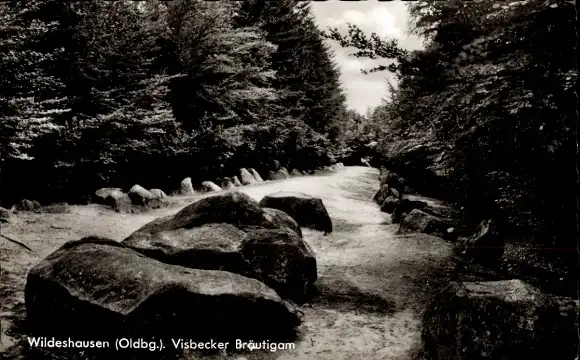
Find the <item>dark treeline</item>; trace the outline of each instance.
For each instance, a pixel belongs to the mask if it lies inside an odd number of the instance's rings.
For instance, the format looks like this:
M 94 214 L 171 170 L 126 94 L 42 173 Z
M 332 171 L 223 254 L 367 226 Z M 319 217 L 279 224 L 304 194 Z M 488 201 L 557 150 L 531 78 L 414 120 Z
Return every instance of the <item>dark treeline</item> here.
M 308 170 L 329 164 L 338 150 L 341 128 L 346 118 L 345 98 L 339 84 L 339 73 L 322 35 L 315 25 L 307 2 L 254 0 L 241 2 L 175 1 L 166 2 L 33 0 L 29 1 L 3 1 L 0 5 L 0 153 L 3 160 L 0 198 L 5 207 L 25 197 L 45 202 L 61 201 L 76 202 L 103 186 L 128 188 L 137 183 L 170 191 L 189 175 L 196 182 L 235 175 L 240 167 L 251 167 L 266 173 L 278 166 Z
M 396 73 L 398 82 L 391 90 L 391 97 L 366 119 L 369 128 L 381 129 L 379 144 L 374 149 L 374 164 L 396 171 L 421 193 L 450 201 L 462 210 L 467 225 L 492 218 L 506 236 L 529 246 L 543 248 L 547 253 L 567 257 L 570 265 L 577 266 L 576 189 L 576 108 L 575 85 L 577 81 L 575 11 L 573 1 L 537 0 L 506 3 L 453 1 L 417 2 L 409 5 L 414 31 L 426 39 L 425 49 L 411 52 L 401 50 L 396 41 L 388 41 L 351 26 L 346 34 L 332 28 L 327 35 L 345 47 L 352 47 L 354 56 L 393 60 L 371 71 L 387 70 Z M 375 136 L 375 130 L 366 133 Z

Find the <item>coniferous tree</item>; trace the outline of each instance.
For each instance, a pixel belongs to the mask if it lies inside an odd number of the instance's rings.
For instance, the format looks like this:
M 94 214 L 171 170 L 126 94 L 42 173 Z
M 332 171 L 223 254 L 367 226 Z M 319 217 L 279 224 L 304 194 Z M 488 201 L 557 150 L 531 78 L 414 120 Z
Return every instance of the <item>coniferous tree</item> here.
M 283 0 L 275 3 L 263 0 L 252 0 L 243 3 L 239 12 L 237 20 L 239 24 L 257 24 L 264 32 L 267 39 L 278 47 L 272 56 L 272 66 L 276 73 L 275 87 L 281 92 L 282 97 L 280 101 L 284 115 L 300 119 L 320 133 L 328 133 L 335 138 L 338 132 L 336 124 L 345 112 L 345 98 L 340 87 L 338 70 L 328 46 L 323 41 L 322 34 L 316 26 L 308 4 L 290 0 Z

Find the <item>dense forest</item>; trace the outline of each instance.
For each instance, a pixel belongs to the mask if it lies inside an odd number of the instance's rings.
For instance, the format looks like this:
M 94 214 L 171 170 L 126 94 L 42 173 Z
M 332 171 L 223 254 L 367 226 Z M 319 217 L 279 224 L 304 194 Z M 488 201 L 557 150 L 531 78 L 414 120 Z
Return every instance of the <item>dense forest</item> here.
M 85 196 L 104 186 L 127 188 L 134 184 L 171 190 L 186 176 L 198 183 L 236 174 L 240 167 L 252 167 L 265 174 L 279 166 L 307 171 L 330 163 L 337 148 L 341 124 L 346 118 L 345 97 L 340 87 L 337 67 L 320 31 L 316 26 L 308 3 L 285 0 L 276 3 L 260 0 L 240 2 L 174 1 L 132 2 L 36 0 L 32 1 L 3 1 L 0 6 L 0 154 L 3 161 L 1 199 L 5 207 L 25 197 L 45 203 L 59 201 L 82 202 Z
M 391 87 L 390 98 L 373 112 L 366 121 L 370 129 L 382 129 L 378 137 L 375 130 L 367 133 L 367 144 L 375 140 L 380 141 L 374 150 L 374 166 L 384 166 L 397 172 L 420 193 L 447 200 L 462 210 L 464 224 L 474 224 L 485 219 L 494 219 L 502 233 L 516 242 L 539 248 L 559 266 L 565 263 L 577 267 L 577 199 L 576 142 L 577 101 L 575 86 L 577 79 L 575 14 L 574 1 L 515 1 L 510 3 L 449 1 L 415 2 L 409 6 L 413 31 L 426 39 L 424 49 L 410 52 L 400 48 L 396 40 L 381 39 L 374 34 L 366 34 L 355 26 L 350 26 L 347 34 L 329 28 L 328 37 L 353 50 L 353 56 L 385 60 L 385 65 L 363 71 L 392 71 L 399 81 Z

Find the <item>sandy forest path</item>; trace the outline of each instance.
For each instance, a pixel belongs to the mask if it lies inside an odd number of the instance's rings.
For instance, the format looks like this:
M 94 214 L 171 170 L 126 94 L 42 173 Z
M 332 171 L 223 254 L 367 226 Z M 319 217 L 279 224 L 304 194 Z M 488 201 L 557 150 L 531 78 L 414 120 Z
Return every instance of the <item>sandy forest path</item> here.
M 256 359 L 411 359 L 419 344 L 421 316 L 430 290 L 442 276 L 451 259 L 451 245 L 438 238 L 421 234 L 395 235 L 399 225 L 390 225 L 389 215 L 382 213 L 371 198 L 378 188 L 378 170 L 364 167 L 346 167 L 329 174 L 261 183 L 238 189 L 258 200 L 268 193 L 279 191 L 300 191 L 322 198 L 333 221 L 335 231 L 327 236 L 304 228 L 304 238 L 312 245 L 317 257 L 320 295 L 311 302 L 303 306 L 304 320 L 295 350 L 272 352 L 256 351 L 243 356 L 224 357 L 215 355 L 211 358 Z M 99 205 L 72 206 L 72 214 L 20 214 L 17 223 L 2 226 L 2 234 L 20 240 L 34 250 L 34 254 L 0 239 L 1 252 L 0 299 L 2 327 L 0 350 L 3 359 L 26 358 L 26 344 L 18 330 L 25 313 L 23 291 L 28 270 L 63 243 L 89 235 L 105 236 L 120 241 L 141 226 L 157 217 L 175 213 L 199 197 L 176 197 L 174 206 L 144 214 L 129 215 L 117 214 Z

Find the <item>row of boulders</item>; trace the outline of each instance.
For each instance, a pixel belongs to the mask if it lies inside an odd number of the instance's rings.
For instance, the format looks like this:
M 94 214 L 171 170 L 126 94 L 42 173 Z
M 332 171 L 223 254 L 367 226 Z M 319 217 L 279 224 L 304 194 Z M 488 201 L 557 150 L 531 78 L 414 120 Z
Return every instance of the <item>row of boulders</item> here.
M 578 333 L 577 318 L 580 308 L 578 300 L 548 295 L 519 279 L 513 280 L 452 282 L 432 298 L 423 319 L 422 342 L 423 358 L 431 360 L 503 359 L 507 360 L 529 358 L 575 359 L 578 354 Z M 373 199 L 381 206 L 381 210 L 391 214 L 392 222 L 400 224 L 399 233 L 420 232 L 455 241 L 459 239 L 454 231 L 458 224 L 456 212 L 450 207 L 426 201 L 408 194 L 404 179 L 381 168 L 380 177 L 381 186 Z M 472 235 L 461 239 L 457 244 L 464 257 L 485 266 L 495 263 L 503 256 L 505 244 L 492 219 L 481 222 Z
M 139 185 L 135 185 L 125 194 L 121 188 L 103 188 L 96 191 L 93 198 L 95 202 L 109 206 L 114 210 L 121 213 L 128 213 L 135 212 L 136 209 L 155 209 L 167 206 L 168 204 L 166 193 L 159 189 L 152 189 L 148 190 Z M 213 192 L 218 192 L 224 190 L 232 190 L 240 186 L 255 184 L 264 181 L 260 174 L 253 168 L 247 169 L 241 168 L 238 175 L 231 177 L 223 177 L 218 186 L 215 182 L 209 181 L 202 182 L 200 190 L 204 193 Z M 290 172 L 283 167 L 274 172 L 270 171 L 269 180 L 281 180 L 293 177 L 308 175 L 308 172 L 301 172 L 295 169 Z M 187 177 L 180 184 L 178 195 L 190 196 L 196 194 L 191 177 Z M 322 171 L 331 171 L 344 167 L 343 163 L 338 163 L 322 169 Z
M 451 208 L 443 204 L 431 205 L 408 192 L 414 193 L 413 190 L 408 188 L 405 184 L 405 180 L 400 177 L 396 174 L 383 168 L 379 173 L 380 187 L 373 199 L 380 207 L 381 211 L 391 214 L 392 223 L 400 223 L 399 233 L 419 232 L 441 237 L 447 240 L 454 241 L 457 237 L 454 222 L 456 215 Z
M 502 257 L 505 247 L 505 242 L 496 229 L 494 222 L 490 220 L 483 221 L 470 236 L 460 238 L 458 228 L 459 213 L 451 207 L 440 202 L 436 203 L 429 203 L 415 195 L 414 191 L 405 185 L 405 180 L 397 175 L 383 168 L 379 173 L 380 187 L 373 199 L 380 207 L 382 211 L 391 214 L 392 222 L 400 224 L 399 233 L 419 232 L 436 236 L 455 242 L 462 239 L 457 245 L 467 258 L 481 262 L 496 261 Z
M 4 208 L 0 206 L 0 223 L 8 223 L 13 217 L 13 215 L 21 212 L 44 213 L 70 213 L 70 208 L 67 202 L 59 203 L 43 206 L 37 201 L 24 199 L 17 203 L 9 209 Z
M 126 194 L 121 188 L 103 188 L 96 191 L 93 198 L 96 203 L 110 206 L 114 210 L 120 213 L 132 213 L 137 208 L 141 208 L 156 209 L 168 206 L 167 194 L 159 189 L 152 189 L 148 190 L 139 185 L 134 185 Z
M 83 333 L 102 328 L 123 333 L 156 333 L 168 336 L 184 335 L 208 338 L 249 338 L 255 340 L 261 336 L 272 340 L 276 334 L 291 332 L 301 322 L 296 309 L 284 299 L 302 303 L 311 295 L 317 276 L 315 252 L 302 237 L 301 225 L 332 232 L 332 223 L 321 200 L 299 193 L 276 193 L 265 196 L 259 203 L 243 193 L 234 191 L 203 198 L 184 208 L 174 215 L 159 218 L 143 226 L 120 243 L 93 237 L 65 244 L 30 271 L 26 286 L 26 311 L 37 332 L 66 335 Z

